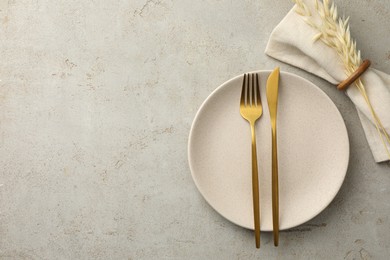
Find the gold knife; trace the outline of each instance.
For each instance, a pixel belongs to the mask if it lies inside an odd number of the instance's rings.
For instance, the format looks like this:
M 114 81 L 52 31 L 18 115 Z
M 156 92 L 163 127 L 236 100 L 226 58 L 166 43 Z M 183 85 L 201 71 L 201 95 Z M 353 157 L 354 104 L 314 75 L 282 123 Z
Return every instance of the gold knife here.
M 277 113 L 278 97 L 279 71 L 279 67 L 276 67 L 273 72 L 269 76 L 267 82 L 266 94 L 267 96 L 268 105 L 272 130 L 272 207 L 273 225 L 274 245 L 278 247 L 279 237 L 279 203 L 278 180 L 278 171 L 277 148 Z

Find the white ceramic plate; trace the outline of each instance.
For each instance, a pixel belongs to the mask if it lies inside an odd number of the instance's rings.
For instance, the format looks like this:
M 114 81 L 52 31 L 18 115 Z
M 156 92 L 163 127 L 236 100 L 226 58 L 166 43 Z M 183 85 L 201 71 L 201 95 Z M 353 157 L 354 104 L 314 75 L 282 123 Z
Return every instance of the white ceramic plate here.
M 287 229 L 304 223 L 318 214 L 329 205 L 341 187 L 347 170 L 349 158 L 349 141 L 344 121 L 335 105 L 327 95 L 311 82 L 290 73 L 281 72 L 279 86 L 278 117 L 277 121 L 278 127 L 279 194 L 280 202 L 280 230 Z M 239 104 L 243 74 L 226 82 L 216 89 L 205 101 L 197 113 L 190 132 L 188 153 L 191 172 L 197 187 L 208 203 L 218 212 L 230 221 L 246 228 L 253 229 L 253 219 L 251 174 L 251 147 L 250 126 L 239 114 Z M 259 71 L 263 109 L 263 115 L 256 123 L 256 131 L 260 187 L 261 231 L 272 231 L 271 184 L 271 133 L 266 95 L 266 82 L 270 71 Z

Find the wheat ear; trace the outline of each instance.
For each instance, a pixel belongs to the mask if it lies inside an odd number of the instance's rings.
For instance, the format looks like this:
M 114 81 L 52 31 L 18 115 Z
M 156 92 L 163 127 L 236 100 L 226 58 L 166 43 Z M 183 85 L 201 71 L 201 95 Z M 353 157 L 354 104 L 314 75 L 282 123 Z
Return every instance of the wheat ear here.
M 349 22 L 348 24 L 349 18 L 344 19 L 338 17 L 337 7 L 333 3 L 330 5 L 329 0 L 323 0 L 323 2 L 315 1 L 315 8 L 321 18 L 322 24 L 316 24 L 311 16 L 310 10 L 302 0 L 293 0 L 296 5 L 295 12 L 303 17 L 304 21 L 319 32 L 313 37 L 314 41 L 320 40 L 325 44 L 335 50 L 342 61 L 344 65 L 347 76 L 351 75 L 359 66 L 362 63 L 360 51 L 357 51 L 356 46 L 356 41 L 353 40 L 350 35 Z M 381 140 L 389 159 L 390 159 L 390 153 L 387 144 L 390 144 L 390 138 L 380 119 L 373 108 L 366 91 L 364 85 L 360 79 L 355 81 L 355 85 L 363 97 L 368 107 L 373 118 L 374 123 Z

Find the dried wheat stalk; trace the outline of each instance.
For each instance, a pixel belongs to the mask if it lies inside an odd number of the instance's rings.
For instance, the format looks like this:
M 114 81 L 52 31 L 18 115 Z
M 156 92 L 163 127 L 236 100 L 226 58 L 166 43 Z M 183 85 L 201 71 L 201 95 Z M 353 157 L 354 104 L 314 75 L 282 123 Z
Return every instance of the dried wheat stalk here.
M 312 18 L 310 10 L 302 0 L 293 0 L 296 5 L 295 12 L 302 16 L 305 22 L 319 32 L 313 38 L 314 41 L 320 40 L 325 44 L 335 50 L 342 61 L 344 65 L 347 76 L 351 75 L 359 66 L 362 62 L 360 52 L 356 48 L 356 41 L 353 40 L 350 35 L 350 31 L 348 22 L 349 18 L 344 19 L 338 17 L 337 7 L 333 3 L 330 5 L 329 0 L 323 0 L 323 2 L 315 1 L 315 8 L 321 19 L 322 24 L 316 24 Z M 355 85 L 365 100 L 373 118 L 378 133 L 384 146 L 388 156 L 390 159 L 390 153 L 387 147 L 386 142 L 390 144 L 389 134 L 387 133 L 380 120 L 373 108 L 366 92 L 364 85 L 360 79 L 355 81 Z

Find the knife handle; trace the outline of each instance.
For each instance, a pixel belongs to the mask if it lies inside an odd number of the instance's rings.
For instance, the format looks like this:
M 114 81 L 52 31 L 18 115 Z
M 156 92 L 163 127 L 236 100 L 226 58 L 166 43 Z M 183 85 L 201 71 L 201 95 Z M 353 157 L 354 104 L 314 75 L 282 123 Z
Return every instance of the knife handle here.
M 254 217 L 255 237 L 256 243 L 256 247 L 259 248 L 260 246 L 260 219 L 259 198 L 259 192 L 258 171 L 257 158 L 256 141 L 255 128 L 254 123 L 251 123 L 252 148 L 252 185 L 253 201 Z
M 278 247 L 279 239 L 279 201 L 278 180 L 278 168 L 277 147 L 277 143 L 276 126 L 272 130 L 272 205 L 273 225 L 274 245 Z

